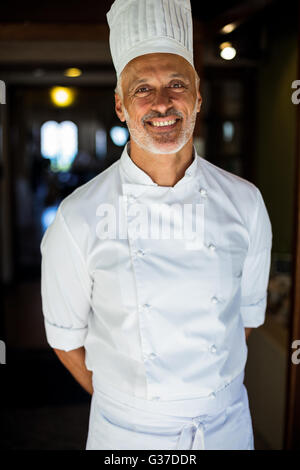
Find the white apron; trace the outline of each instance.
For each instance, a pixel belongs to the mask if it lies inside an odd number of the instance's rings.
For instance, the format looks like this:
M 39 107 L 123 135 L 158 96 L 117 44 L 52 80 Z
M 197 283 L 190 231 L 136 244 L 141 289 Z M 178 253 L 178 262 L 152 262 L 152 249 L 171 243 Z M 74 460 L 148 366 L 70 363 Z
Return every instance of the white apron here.
M 243 383 L 244 371 L 223 389 L 208 397 L 167 401 L 154 401 L 133 397 L 116 390 L 110 385 L 103 382 L 94 384 L 94 392 L 91 402 L 88 437 L 86 446 L 86 450 L 177 450 L 254 450 L 254 444 L 253 431 L 247 391 Z

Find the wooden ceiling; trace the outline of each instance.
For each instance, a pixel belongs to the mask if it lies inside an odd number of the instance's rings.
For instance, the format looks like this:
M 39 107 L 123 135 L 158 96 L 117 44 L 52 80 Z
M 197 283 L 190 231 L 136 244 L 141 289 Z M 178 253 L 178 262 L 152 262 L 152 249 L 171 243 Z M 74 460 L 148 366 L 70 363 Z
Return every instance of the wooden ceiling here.
M 30 0 L 18 3 L 17 9 L 14 2 L 2 2 L 0 13 L 0 40 L 19 40 L 23 39 L 30 40 L 38 38 L 45 40 L 71 39 L 82 40 L 108 40 L 108 28 L 106 14 L 112 4 L 112 0 L 87 0 L 83 2 L 78 0 L 66 1 L 53 0 L 46 2 Z M 225 24 L 235 21 L 241 24 L 250 20 L 254 16 L 267 9 L 270 5 L 275 6 L 274 11 L 276 10 L 276 5 L 284 9 L 292 11 L 298 0 L 289 0 L 289 8 L 287 9 L 282 0 L 228 0 L 220 2 L 212 1 L 191 0 L 193 18 L 202 24 L 206 35 L 214 34 Z
M 17 5 L 13 2 L 2 2 L 1 7 L 0 19 L 1 23 L 10 22 L 32 22 L 55 23 L 95 23 L 106 24 L 106 14 L 110 8 L 113 2 L 112 0 L 83 0 L 64 0 L 64 2 L 57 0 L 53 0 L 47 2 L 28 0 L 25 2 L 19 2 Z M 251 2 L 238 0 L 227 0 L 223 2 L 191 0 L 193 16 L 202 21 L 210 21 L 229 10 L 235 8 L 243 8 L 247 4 L 255 4 L 260 7 L 267 2 L 264 0 L 251 0 Z
M 112 4 L 112 0 L 75 0 L 69 1 L 53 0 L 46 2 L 29 0 L 16 4 L 12 2 L 2 2 L 0 12 L 0 71 L 7 81 L 13 80 L 25 81 L 27 65 L 29 80 L 42 82 L 42 77 L 31 73 L 37 68 L 46 68 L 45 81 L 52 77 L 51 67 L 56 68 L 57 76 L 62 75 L 58 67 L 71 66 L 85 67 L 90 70 L 89 80 L 99 83 L 99 80 L 110 81 L 114 74 L 108 42 L 109 32 L 106 15 Z M 215 1 L 191 0 L 194 28 L 194 41 L 200 46 L 203 65 L 224 66 L 232 66 L 255 65 L 262 55 L 263 39 L 266 28 L 288 27 L 298 16 L 298 0 L 289 0 L 288 5 L 282 0 L 233 0 Z M 238 47 L 239 55 L 234 64 L 225 64 L 218 55 L 218 44 L 225 40 L 233 40 Z M 220 29 L 225 25 L 234 21 L 238 26 L 235 31 L 226 36 L 220 34 Z

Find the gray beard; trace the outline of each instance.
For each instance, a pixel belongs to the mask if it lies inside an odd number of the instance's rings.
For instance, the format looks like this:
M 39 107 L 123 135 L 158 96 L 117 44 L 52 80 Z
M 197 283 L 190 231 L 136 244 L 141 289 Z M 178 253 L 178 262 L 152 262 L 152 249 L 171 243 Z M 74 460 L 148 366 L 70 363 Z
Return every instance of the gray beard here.
M 196 98 L 195 105 L 193 111 L 191 115 L 186 123 L 185 128 L 181 130 L 177 138 L 174 146 L 169 150 L 161 150 L 161 146 L 164 142 L 158 142 L 151 136 L 147 132 L 144 128 L 141 130 L 132 123 L 126 108 L 123 105 L 123 109 L 130 136 L 130 138 L 140 147 L 146 151 L 150 152 L 154 154 L 171 154 L 179 152 L 185 145 L 188 141 L 192 135 L 194 130 L 197 114 L 197 104 L 198 100 Z M 166 142 L 168 142 L 167 138 Z

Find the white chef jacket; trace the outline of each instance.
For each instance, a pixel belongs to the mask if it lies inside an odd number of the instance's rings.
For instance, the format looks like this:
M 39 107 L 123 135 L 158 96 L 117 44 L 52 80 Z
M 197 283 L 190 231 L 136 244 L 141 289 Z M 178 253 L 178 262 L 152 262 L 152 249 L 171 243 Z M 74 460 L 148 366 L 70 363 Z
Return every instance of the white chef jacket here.
M 264 322 L 272 240 L 271 224 L 261 193 L 254 184 L 207 161 L 193 149 L 193 160 L 183 176 L 173 187 L 159 186 L 130 159 L 130 144 L 126 144 L 120 159 L 88 182 L 76 189 L 60 203 L 55 219 L 45 233 L 41 243 L 42 263 L 41 291 L 46 334 L 51 347 L 68 351 L 83 346 L 86 350 L 86 367 L 93 372 L 93 381 L 134 397 L 149 400 L 174 400 L 212 396 L 219 390 L 231 383 L 244 369 L 247 358 L 247 348 L 244 327 L 259 327 Z M 155 201 L 168 205 L 175 203 L 202 204 L 204 208 L 203 244 L 192 248 L 186 239 L 154 239 L 131 236 L 134 219 L 129 207 L 137 201 L 150 209 Z M 127 233 L 127 238 L 115 237 L 99 238 L 100 209 L 105 204 L 115 208 L 121 228 Z

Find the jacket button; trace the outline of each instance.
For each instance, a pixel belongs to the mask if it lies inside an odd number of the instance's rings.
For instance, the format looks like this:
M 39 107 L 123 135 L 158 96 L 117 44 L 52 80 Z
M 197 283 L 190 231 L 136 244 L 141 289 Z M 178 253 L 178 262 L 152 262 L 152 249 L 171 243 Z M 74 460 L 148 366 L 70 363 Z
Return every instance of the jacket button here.
M 214 296 L 214 297 L 211 298 L 211 302 L 214 304 L 217 304 L 218 302 L 218 298 Z
M 207 193 L 207 191 L 203 188 L 201 188 L 200 191 L 201 196 L 206 197 Z
M 215 353 L 217 350 L 216 346 L 214 344 L 210 347 L 210 351 L 213 353 Z
M 214 244 L 209 244 L 208 248 L 212 251 L 215 251 L 216 247 Z
M 143 309 L 147 311 L 151 308 L 151 305 L 147 303 L 146 302 L 143 306 Z
M 150 357 L 148 358 L 152 360 L 155 359 L 157 355 L 153 352 L 151 353 L 150 353 L 148 357 Z

